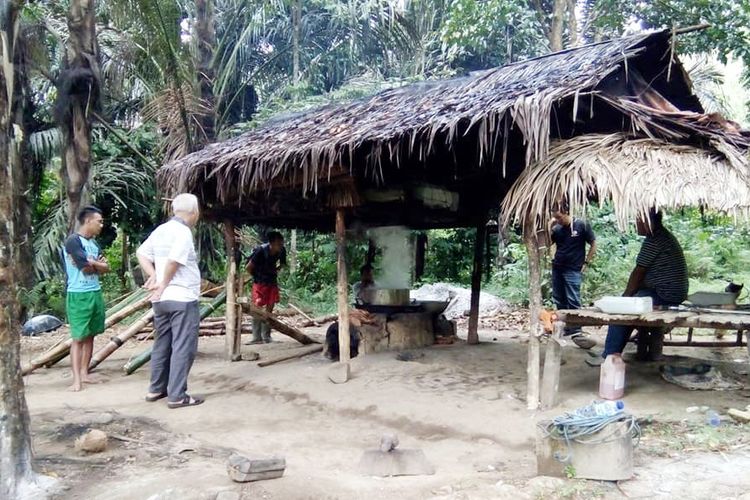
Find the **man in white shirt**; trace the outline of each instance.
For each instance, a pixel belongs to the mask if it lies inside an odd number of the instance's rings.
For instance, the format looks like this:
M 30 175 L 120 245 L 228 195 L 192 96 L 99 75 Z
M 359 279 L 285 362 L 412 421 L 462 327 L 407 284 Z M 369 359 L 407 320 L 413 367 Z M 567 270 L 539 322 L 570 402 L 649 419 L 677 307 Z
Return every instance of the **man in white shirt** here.
M 137 251 L 139 263 L 148 278 L 144 287 L 152 292 L 151 299 L 154 312 L 154 324 L 156 335 L 151 358 L 151 384 L 145 401 L 152 402 L 167 397 L 169 408 L 177 408 L 201 404 L 205 400 L 187 394 L 187 380 L 197 349 L 200 318 L 199 301 L 201 279 L 191 230 L 199 220 L 200 212 L 197 198 L 191 194 L 179 194 L 172 202 L 174 217 L 154 230 Z

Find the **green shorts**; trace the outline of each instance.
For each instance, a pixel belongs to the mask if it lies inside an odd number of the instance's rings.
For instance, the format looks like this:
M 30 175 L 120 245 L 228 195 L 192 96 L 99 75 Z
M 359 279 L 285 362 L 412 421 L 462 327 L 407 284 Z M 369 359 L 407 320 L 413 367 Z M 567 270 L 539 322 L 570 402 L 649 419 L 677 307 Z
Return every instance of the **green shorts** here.
M 67 292 L 66 305 L 67 314 L 70 327 L 71 338 L 75 340 L 80 340 L 100 334 L 104 331 L 105 321 L 105 306 L 102 291 L 93 291 L 91 292 Z

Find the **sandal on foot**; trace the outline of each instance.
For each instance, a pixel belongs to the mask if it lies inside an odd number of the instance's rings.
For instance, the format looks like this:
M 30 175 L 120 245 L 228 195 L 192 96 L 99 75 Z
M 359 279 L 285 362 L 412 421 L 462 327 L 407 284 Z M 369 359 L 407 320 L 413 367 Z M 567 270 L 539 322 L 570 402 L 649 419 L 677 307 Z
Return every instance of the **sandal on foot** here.
M 168 406 L 170 409 L 183 408 L 181 407 L 196 406 L 202 404 L 205 400 L 201 398 L 197 397 L 193 397 L 188 395 L 183 400 L 175 402 L 168 402 Z
M 160 394 L 150 395 L 146 395 L 144 399 L 145 399 L 146 402 L 154 402 L 164 398 L 167 397 L 167 393 L 158 393 Z

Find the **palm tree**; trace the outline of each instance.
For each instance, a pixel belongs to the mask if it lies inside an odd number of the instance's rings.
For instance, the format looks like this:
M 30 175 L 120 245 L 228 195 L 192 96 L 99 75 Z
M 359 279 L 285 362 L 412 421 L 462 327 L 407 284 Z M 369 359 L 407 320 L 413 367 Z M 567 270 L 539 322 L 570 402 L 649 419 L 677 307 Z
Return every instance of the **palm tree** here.
M 66 186 L 68 201 L 68 229 L 73 230 L 76 216 L 85 197 L 85 188 L 88 180 L 91 161 L 91 110 L 98 110 L 101 79 L 100 73 L 99 50 L 96 35 L 96 16 L 94 0 L 70 0 L 68 15 L 68 36 L 64 69 L 59 78 L 56 111 L 56 118 L 63 135 L 62 173 Z
M 16 298 L 16 260 L 17 202 L 17 194 L 22 187 L 17 184 L 22 177 L 23 99 L 18 85 L 23 81 L 23 67 L 18 65 L 20 52 L 16 28 L 22 0 L 1 0 L 0 5 L 0 159 L 0 186 L 4 186 L 0 193 L 0 385 L 3 389 L 0 399 L 0 414 L 4 415 L 0 422 L 0 498 L 15 498 L 20 487 L 33 479 L 28 411 L 24 395 L 24 386 L 20 371 L 20 352 L 19 331 L 16 319 L 19 307 Z

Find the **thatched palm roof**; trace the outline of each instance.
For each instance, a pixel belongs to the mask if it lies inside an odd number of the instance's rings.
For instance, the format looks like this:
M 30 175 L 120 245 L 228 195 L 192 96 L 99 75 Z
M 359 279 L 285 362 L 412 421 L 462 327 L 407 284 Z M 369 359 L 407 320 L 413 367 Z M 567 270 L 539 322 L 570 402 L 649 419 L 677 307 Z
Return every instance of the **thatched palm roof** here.
M 159 179 L 167 190 L 194 188 L 202 177 L 221 175 L 231 170 L 240 170 L 242 184 L 251 189 L 294 170 L 309 190 L 317 177 L 331 168 L 346 162 L 356 148 L 366 143 L 373 149 L 386 147 L 394 140 L 409 139 L 414 146 L 430 147 L 421 142 L 435 137 L 439 131 L 456 131 L 459 121 L 468 120 L 482 128 L 486 135 L 497 133 L 503 118 L 508 112 L 527 138 L 530 159 L 542 158 L 547 148 L 549 134 L 547 117 L 553 102 L 565 96 L 594 86 L 627 59 L 642 51 L 645 43 L 658 35 L 641 35 L 568 51 L 487 71 L 474 76 L 444 81 L 422 83 L 388 90 L 368 98 L 341 105 L 333 105 L 305 113 L 284 121 L 277 121 L 230 140 L 209 145 L 204 149 L 167 165 L 160 170 Z M 487 139 L 481 145 L 486 148 L 493 142 Z
M 344 176 L 387 184 L 386 167 L 393 171 L 417 166 L 429 170 L 452 149 L 453 172 L 487 162 L 509 187 L 524 167 L 545 160 L 552 140 L 588 133 L 623 131 L 635 136 L 644 136 L 708 148 L 713 154 L 736 156 L 750 144 L 750 138 L 728 132 L 726 128 L 706 119 L 679 62 L 674 58 L 670 31 L 638 35 L 577 48 L 456 79 L 423 83 L 387 90 L 365 99 L 324 107 L 271 123 L 233 139 L 209 145 L 205 149 L 168 164 L 158 171 L 158 183 L 167 194 L 185 191 L 199 195 L 209 211 L 220 206 L 225 214 L 242 209 L 249 198 L 257 198 L 261 191 L 284 189 L 303 195 Z M 454 144 L 465 143 L 469 136 L 477 157 L 457 156 Z M 509 148 L 524 149 L 520 157 L 507 158 Z M 484 194 L 498 202 L 505 188 Z M 506 178 L 506 163 L 514 162 L 513 169 Z
M 501 211 L 506 225 L 515 222 L 523 223 L 529 217 L 533 217 L 539 228 L 543 226 L 558 201 L 564 199 L 570 203 L 572 213 L 581 214 L 593 196 L 601 203 L 610 199 L 614 208 L 618 225 L 622 229 L 639 214 L 645 214 L 651 207 L 672 208 L 687 206 L 708 206 L 714 209 L 738 215 L 750 215 L 750 170 L 747 157 L 723 154 L 716 151 L 671 143 L 661 139 L 641 138 L 635 139 L 625 134 L 589 134 L 553 143 L 547 159 L 526 168 L 502 202 Z

